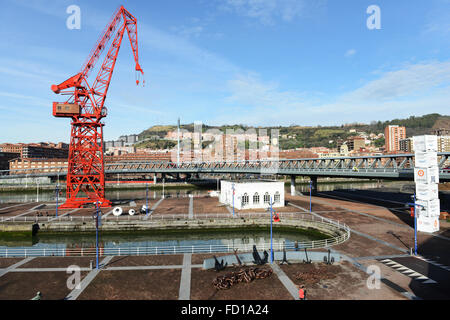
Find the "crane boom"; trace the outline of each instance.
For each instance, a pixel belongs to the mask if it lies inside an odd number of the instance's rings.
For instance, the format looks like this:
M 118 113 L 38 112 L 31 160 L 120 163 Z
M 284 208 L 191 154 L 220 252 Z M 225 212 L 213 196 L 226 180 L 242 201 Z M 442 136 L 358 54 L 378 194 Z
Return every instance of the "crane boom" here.
M 69 149 L 68 171 L 67 176 L 66 201 L 60 208 L 78 208 L 89 203 L 97 203 L 101 206 L 106 207 L 110 206 L 110 202 L 105 197 L 104 185 L 103 132 L 104 125 L 101 121 L 107 114 L 105 102 L 110 83 L 125 30 L 127 30 L 135 61 L 135 71 L 143 75 L 143 71 L 139 64 L 137 32 L 137 19 L 121 5 L 115 12 L 84 64 L 80 72 L 58 85 L 51 85 L 51 90 L 58 94 L 69 95 L 68 99 L 63 103 L 53 102 L 53 116 L 58 117 L 68 117 L 72 118 L 71 127 L 71 137 Z M 92 86 L 88 82 L 88 74 L 92 71 L 111 38 L 114 38 Z

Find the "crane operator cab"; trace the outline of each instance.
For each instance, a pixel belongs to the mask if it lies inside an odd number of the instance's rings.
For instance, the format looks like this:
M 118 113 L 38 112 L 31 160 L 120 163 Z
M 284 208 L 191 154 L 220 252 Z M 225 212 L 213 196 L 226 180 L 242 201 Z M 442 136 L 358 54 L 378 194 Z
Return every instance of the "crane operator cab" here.
M 63 103 L 53 102 L 53 116 L 58 117 L 71 117 L 75 116 L 80 115 L 81 109 L 79 104 L 75 103 Z

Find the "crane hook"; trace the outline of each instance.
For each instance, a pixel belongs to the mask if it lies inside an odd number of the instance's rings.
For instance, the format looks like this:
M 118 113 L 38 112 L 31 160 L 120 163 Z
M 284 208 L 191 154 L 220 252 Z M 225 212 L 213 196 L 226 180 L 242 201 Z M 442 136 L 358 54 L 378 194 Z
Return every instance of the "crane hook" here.
M 140 74 L 137 70 L 135 74 L 136 81 L 136 85 L 139 85 L 140 81 Z M 145 80 L 143 72 L 142 74 L 142 85 L 144 88 L 145 84 Z

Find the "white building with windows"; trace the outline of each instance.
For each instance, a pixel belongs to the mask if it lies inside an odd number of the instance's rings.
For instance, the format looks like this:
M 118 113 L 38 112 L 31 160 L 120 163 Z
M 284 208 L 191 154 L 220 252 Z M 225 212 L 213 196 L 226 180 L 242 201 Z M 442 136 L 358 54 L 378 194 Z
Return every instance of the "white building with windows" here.
M 285 203 L 284 198 L 284 182 L 269 180 L 241 180 L 235 181 L 221 180 L 221 191 L 219 201 L 224 204 L 231 206 L 233 206 L 233 188 L 234 190 L 234 207 L 239 210 L 244 209 L 269 208 L 271 200 L 273 203 L 272 208 L 284 207 Z

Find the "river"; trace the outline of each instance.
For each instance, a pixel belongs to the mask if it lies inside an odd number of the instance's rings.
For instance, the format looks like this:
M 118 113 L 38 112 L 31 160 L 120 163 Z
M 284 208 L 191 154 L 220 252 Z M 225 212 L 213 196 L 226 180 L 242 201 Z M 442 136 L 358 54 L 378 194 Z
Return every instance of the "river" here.
M 42 190 L 38 189 L 32 192 L 0 192 L 0 203 L 9 203 L 42 202 L 56 202 L 56 191 Z M 335 182 L 330 183 L 324 182 L 318 184 L 318 191 L 330 191 L 342 189 L 361 189 L 359 190 L 370 189 L 380 187 L 380 183 L 371 181 L 369 182 L 347 182 L 343 183 Z M 115 189 L 106 190 L 106 198 L 112 200 L 134 200 L 145 199 L 147 192 L 145 188 L 140 189 Z M 182 197 L 190 195 L 188 194 L 199 195 L 206 195 L 209 189 L 200 189 L 192 187 L 193 188 L 185 188 L 175 189 L 171 188 L 164 191 L 165 196 L 169 195 L 172 197 Z M 163 192 L 159 186 L 157 190 L 152 190 L 152 186 L 150 184 L 148 195 L 150 199 L 162 198 Z M 309 192 L 309 185 L 297 183 L 296 190 L 305 193 Z M 65 190 L 59 192 L 58 202 L 65 202 Z M 285 191 L 290 193 L 290 187 L 286 185 Z M 391 182 L 384 182 L 383 185 L 391 184 Z

